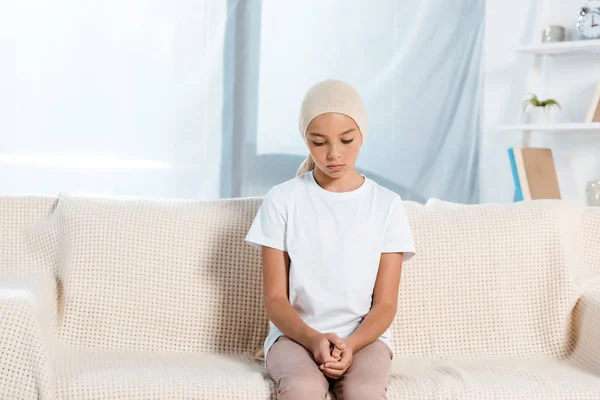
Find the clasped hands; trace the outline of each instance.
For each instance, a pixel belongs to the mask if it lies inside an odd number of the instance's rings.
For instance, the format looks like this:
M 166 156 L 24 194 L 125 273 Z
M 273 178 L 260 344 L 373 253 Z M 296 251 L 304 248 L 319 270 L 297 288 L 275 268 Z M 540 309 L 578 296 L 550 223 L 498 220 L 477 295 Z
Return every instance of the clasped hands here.
M 347 339 L 342 339 L 334 333 L 325 333 L 316 335 L 311 339 L 309 351 L 310 350 L 315 361 L 325 376 L 332 379 L 339 379 L 347 370 L 351 366 L 353 358 L 353 347 Z

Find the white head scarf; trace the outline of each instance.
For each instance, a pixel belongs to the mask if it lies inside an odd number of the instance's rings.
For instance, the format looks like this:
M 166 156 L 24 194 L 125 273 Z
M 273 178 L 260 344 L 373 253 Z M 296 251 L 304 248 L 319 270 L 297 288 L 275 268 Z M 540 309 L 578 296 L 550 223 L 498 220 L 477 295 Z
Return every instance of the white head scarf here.
M 368 132 L 368 120 L 366 110 L 359 94 L 351 85 L 343 81 L 330 79 L 318 83 L 311 88 L 306 94 L 302 103 L 299 118 L 299 129 L 301 135 L 306 144 L 307 128 L 313 119 L 322 114 L 333 112 L 346 115 L 355 121 L 362 135 L 363 144 Z M 314 169 L 315 165 L 314 161 L 310 153 L 297 170 L 297 176 Z

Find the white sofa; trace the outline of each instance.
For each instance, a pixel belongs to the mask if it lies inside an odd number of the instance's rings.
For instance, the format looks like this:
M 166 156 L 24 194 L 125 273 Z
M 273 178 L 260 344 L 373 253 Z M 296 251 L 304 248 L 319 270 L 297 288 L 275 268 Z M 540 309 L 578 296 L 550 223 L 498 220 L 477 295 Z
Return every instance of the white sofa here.
M 251 356 L 261 346 L 268 329 L 262 303 L 260 253 L 242 241 L 262 198 L 209 201 L 87 197 L 63 194 L 57 197 L 0 196 L 0 399 L 273 399 L 273 387 L 261 363 Z M 389 399 L 600 399 L 600 212 L 561 201 L 548 200 L 502 205 L 457 205 L 405 203 L 415 237 L 418 255 L 404 264 L 398 311 L 393 327 L 393 372 L 389 387 Z

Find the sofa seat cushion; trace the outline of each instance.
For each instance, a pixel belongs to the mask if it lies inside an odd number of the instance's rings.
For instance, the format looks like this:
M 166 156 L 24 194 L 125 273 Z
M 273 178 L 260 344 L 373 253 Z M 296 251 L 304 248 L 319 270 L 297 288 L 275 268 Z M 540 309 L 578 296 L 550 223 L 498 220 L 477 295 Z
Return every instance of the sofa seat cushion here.
M 272 399 L 274 395 L 274 385 L 266 373 L 263 363 L 255 361 L 250 355 L 229 355 L 205 353 L 179 353 L 92 351 L 70 350 L 64 352 L 55 362 L 56 389 L 57 399 L 172 399 Z M 433 361 L 425 359 L 415 359 L 411 360 L 395 358 L 392 365 L 392 375 L 388 391 L 388 399 L 471 399 L 476 400 L 499 399 L 578 399 L 600 399 L 600 377 L 565 361 L 546 359 L 515 361 L 466 360 L 456 361 Z M 335 398 L 330 392 L 328 399 Z
M 600 399 L 600 376 L 580 368 L 568 362 L 549 359 L 514 361 L 489 361 L 484 360 L 462 361 L 432 361 L 424 359 L 406 360 L 395 358 L 392 367 L 392 376 L 388 390 L 390 399 L 413 399 L 417 400 L 440 399 L 482 400 L 493 399 L 537 399 L 541 400 L 590 399 Z
M 273 385 L 262 364 L 245 355 L 229 355 L 210 353 L 204 353 L 93 351 L 70 350 L 64 352 L 55 362 L 56 384 L 57 399 L 137 399 L 141 400 L 162 399 L 266 399 L 270 399 Z
M 104 399 L 150 400 L 249 399 L 269 400 L 275 398 L 275 385 L 267 374 L 263 363 L 253 359 L 251 355 L 230 355 L 211 353 L 172 353 L 105 351 L 85 351 L 72 348 L 63 350 L 61 356 L 54 361 L 57 400 Z M 332 400 L 336 397 L 330 392 L 325 400 Z

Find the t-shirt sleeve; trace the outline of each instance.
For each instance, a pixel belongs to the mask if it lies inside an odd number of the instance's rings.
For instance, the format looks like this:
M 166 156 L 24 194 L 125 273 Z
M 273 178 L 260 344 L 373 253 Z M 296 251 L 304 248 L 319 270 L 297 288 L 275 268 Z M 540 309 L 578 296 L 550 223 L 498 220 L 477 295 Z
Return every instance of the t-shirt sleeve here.
M 285 251 L 287 251 L 285 240 L 286 236 L 286 228 L 287 220 L 285 199 L 280 191 L 275 187 L 270 190 L 265 197 L 260 207 L 246 236 L 245 241 L 261 251 L 261 246 L 269 247 Z
M 402 199 L 397 195 L 393 201 L 387 217 L 382 249 L 382 253 L 404 252 L 403 261 L 407 261 L 416 254 L 415 246 L 411 228 Z

